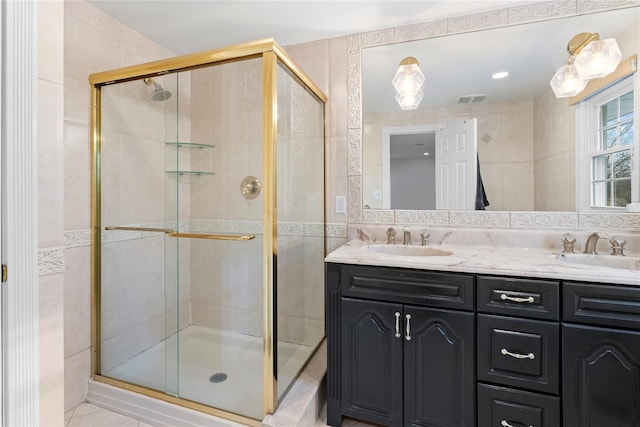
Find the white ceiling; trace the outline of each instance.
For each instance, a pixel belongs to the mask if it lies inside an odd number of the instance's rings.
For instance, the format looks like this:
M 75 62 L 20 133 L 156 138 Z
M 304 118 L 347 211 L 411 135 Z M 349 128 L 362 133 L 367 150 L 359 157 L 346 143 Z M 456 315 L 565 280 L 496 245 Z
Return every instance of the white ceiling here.
M 515 5 L 539 2 L 544 0 L 463 0 L 431 1 L 420 0 L 408 1 L 272 1 L 158 0 L 87 0 L 91 4 L 177 54 L 192 53 L 270 37 L 283 46 L 426 21 L 507 7 Z

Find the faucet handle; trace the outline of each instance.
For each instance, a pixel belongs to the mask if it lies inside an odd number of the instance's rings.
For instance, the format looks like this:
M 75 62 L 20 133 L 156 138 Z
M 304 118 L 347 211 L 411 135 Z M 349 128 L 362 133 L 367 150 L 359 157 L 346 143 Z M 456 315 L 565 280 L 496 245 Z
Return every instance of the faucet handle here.
M 387 240 L 387 244 L 395 244 L 395 240 L 396 232 L 394 228 L 393 227 L 389 227 L 386 232 Z
M 422 246 L 426 246 L 430 243 L 429 242 L 430 233 L 420 233 L 421 243 Z
M 576 239 L 571 233 L 566 233 L 562 235 L 561 239 L 563 246 L 563 250 L 562 252 L 566 254 L 573 254 L 574 252 L 575 247 Z
M 624 256 L 624 245 L 626 244 L 626 240 L 618 236 L 612 236 L 610 240 L 609 241 L 611 245 L 612 252 L 611 255 L 618 256 Z

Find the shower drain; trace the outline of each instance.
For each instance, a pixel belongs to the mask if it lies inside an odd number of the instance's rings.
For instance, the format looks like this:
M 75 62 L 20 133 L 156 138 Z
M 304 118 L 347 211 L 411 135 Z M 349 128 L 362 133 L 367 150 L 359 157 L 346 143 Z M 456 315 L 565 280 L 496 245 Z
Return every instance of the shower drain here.
M 227 378 L 227 374 L 223 373 L 216 373 L 212 375 L 211 375 L 209 379 L 210 382 L 215 383 L 219 383 L 225 381 Z

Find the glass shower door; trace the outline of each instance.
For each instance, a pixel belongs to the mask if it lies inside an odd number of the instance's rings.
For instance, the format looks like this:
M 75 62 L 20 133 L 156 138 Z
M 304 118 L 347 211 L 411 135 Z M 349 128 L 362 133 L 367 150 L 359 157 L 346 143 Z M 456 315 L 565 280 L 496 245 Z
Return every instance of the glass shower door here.
M 278 249 L 276 295 L 277 303 L 276 352 L 277 400 L 281 398 L 324 337 L 324 167 L 324 103 L 315 97 L 281 65 L 277 72 L 278 112 L 277 168 L 277 243 Z
M 179 234 L 174 238 L 179 241 L 179 299 L 181 312 L 190 312 L 189 325 L 180 324 L 178 355 L 178 397 L 225 411 L 256 419 L 263 418 L 262 356 L 263 352 L 263 286 L 262 223 L 263 201 L 260 192 L 253 193 L 247 198 L 243 196 L 241 183 L 248 175 L 262 181 L 262 62 L 254 58 L 179 73 L 180 93 L 178 113 L 180 132 L 177 167 Z
M 168 136 L 177 134 L 177 81 L 175 74 L 152 79 L 138 80 L 105 86 L 101 90 L 101 116 L 100 161 L 97 178 L 101 228 L 98 269 L 100 273 L 100 284 L 96 297 L 99 301 L 97 338 L 100 343 L 98 374 L 164 393 L 175 394 L 177 390 L 177 346 L 174 342 L 179 318 L 178 306 L 175 302 L 179 283 L 178 250 L 175 239 L 168 237 L 178 220 L 175 213 L 176 190 L 171 190 L 166 177 L 167 152 L 165 148 Z

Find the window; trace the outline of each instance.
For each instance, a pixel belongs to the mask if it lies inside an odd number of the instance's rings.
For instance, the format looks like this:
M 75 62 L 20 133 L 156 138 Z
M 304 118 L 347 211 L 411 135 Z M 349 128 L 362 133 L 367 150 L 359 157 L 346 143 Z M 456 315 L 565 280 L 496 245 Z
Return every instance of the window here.
M 578 184 L 582 196 L 579 204 L 579 208 L 604 209 L 623 208 L 633 201 L 637 201 L 639 192 L 637 150 L 636 134 L 635 130 L 636 114 L 633 83 L 633 78 L 629 78 L 601 92 L 581 104 L 577 109 L 578 139 L 583 155 L 578 157 L 578 169 L 582 171 Z

